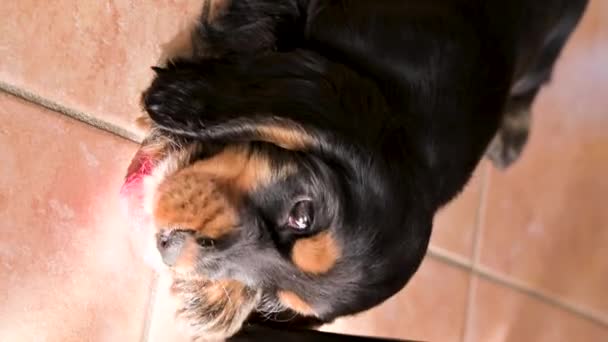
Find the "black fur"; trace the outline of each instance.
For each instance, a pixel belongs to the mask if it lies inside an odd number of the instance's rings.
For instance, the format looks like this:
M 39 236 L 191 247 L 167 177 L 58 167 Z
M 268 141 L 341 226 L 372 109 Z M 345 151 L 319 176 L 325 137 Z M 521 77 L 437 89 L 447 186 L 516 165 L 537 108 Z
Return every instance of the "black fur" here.
M 315 139 L 302 150 L 279 152 L 297 154 L 304 164 L 314 162 L 313 173 L 327 173 L 315 189 L 323 192 L 323 181 L 332 181 L 335 192 L 327 197 L 336 202 L 339 238 L 346 247 L 339 269 L 324 277 L 299 284 L 299 293 L 316 308 L 322 322 L 373 307 L 400 290 L 416 271 L 427 249 L 434 212 L 460 192 L 500 126 L 505 109 L 514 101 L 528 108 L 542 84 L 549 79 L 555 60 L 583 12 L 587 0 L 548 0 L 544 1 L 464 0 L 231 0 L 224 12 L 211 21 L 203 18 L 194 35 L 198 53 L 193 58 L 177 61 L 159 73 L 144 96 L 145 108 L 159 127 L 177 136 L 223 143 L 263 140 L 256 128 L 261 125 L 279 123 L 303 129 Z M 282 192 L 278 184 L 272 191 L 252 195 L 250 200 L 263 207 Z M 292 190 L 306 181 L 299 179 L 297 185 L 281 184 Z

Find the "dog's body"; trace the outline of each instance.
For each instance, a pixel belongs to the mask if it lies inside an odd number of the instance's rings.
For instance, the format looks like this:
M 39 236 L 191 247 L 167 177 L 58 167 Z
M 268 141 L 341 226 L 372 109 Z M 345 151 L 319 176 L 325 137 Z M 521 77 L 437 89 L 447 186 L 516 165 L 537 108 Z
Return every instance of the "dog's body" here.
M 208 282 L 226 282 L 227 293 L 235 293 L 248 312 L 231 313 L 210 329 L 221 335 L 232 335 L 250 311 L 262 313 L 297 314 L 322 322 L 373 307 L 401 289 L 417 269 L 427 249 L 434 213 L 461 190 L 494 137 L 488 154 L 498 164 L 511 164 L 527 140 L 527 112 L 541 85 L 549 79 L 554 62 L 585 8 L 586 0 L 509 1 L 453 0 L 229 0 L 209 6 L 194 35 L 195 55 L 157 70 L 158 75 L 143 97 L 146 109 L 162 135 L 197 145 L 155 184 L 153 212 L 159 231 L 159 248 L 166 262 L 178 271 L 181 292 L 199 299 L 196 306 L 185 304 L 188 319 L 208 322 L 213 300 L 200 300 L 210 297 Z M 184 282 L 199 282 L 200 286 L 183 286 Z

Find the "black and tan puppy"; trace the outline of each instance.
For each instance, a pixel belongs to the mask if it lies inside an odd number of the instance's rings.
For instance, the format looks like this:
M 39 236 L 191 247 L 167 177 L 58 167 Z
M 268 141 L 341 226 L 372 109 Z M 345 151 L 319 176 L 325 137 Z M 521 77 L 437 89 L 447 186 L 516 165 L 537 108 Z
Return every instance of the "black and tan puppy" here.
M 399 291 L 416 271 L 427 249 L 435 212 L 461 190 L 494 138 L 489 154 L 498 165 L 508 165 L 517 157 L 526 140 L 529 107 L 540 88 L 550 77 L 553 64 L 585 8 L 587 0 L 372 0 L 218 0 L 209 2 L 194 36 L 195 57 L 175 61 L 161 70 L 143 97 L 146 109 L 157 128 L 147 143 L 149 151 L 162 154 L 149 187 L 149 206 L 155 222 L 160 253 L 176 275 L 175 292 L 184 305 L 179 315 L 188 320 L 196 336 L 221 337 L 235 333 L 245 320 L 256 314 L 277 320 L 296 317 L 321 323 L 373 307 Z

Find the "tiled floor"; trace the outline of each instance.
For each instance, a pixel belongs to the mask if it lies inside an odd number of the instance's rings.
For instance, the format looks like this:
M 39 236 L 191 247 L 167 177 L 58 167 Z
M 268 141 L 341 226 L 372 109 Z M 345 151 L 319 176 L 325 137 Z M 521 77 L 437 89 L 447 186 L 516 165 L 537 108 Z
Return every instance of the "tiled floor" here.
M 117 195 L 126 166 L 137 144 L 123 138 L 138 136 L 132 121 L 139 113 L 139 94 L 151 77 L 149 69 L 191 23 L 202 1 L 181 0 L 165 1 L 136 0 L 90 1 L 65 0 L 46 2 L 23 0 L 0 2 L 0 99 L 0 326 L 0 341 L 164 341 L 177 339 L 162 279 L 159 285 L 139 259 L 127 223 L 118 208 Z M 431 250 L 419 273 L 402 292 L 375 310 L 345 319 L 323 329 L 350 333 L 438 341 L 608 341 L 608 178 L 608 1 L 592 0 L 586 15 L 559 62 L 554 80 L 542 93 L 535 105 L 532 138 L 522 160 L 507 172 L 498 172 L 483 162 L 465 192 L 438 215 Z

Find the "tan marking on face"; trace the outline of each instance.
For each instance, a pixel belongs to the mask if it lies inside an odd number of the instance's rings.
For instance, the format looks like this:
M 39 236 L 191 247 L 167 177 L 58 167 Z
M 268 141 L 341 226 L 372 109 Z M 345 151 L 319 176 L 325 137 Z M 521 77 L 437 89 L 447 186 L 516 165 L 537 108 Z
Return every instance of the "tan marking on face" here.
M 270 163 L 267 157 L 252 152 L 249 144 L 235 145 L 226 147 L 223 151 L 210 158 L 199 161 L 190 166 L 198 172 L 206 174 L 210 177 L 214 177 L 241 192 L 249 192 L 260 186 L 267 184 L 272 180 L 273 174 Z
M 341 252 L 339 247 L 329 231 L 325 231 L 314 236 L 297 240 L 294 245 L 292 251 L 292 261 L 299 269 L 307 273 L 314 274 L 322 274 L 327 272 L 333 267 L 340 256 Z
M 314 138 L 302 128 L 294 125 L 293 126 L 287 125 L 280 125 L 259 125 L 256 129 L 261 138 L 278 146 L 290 150 L 303 150 L 310 147 L 314 144 Z
M 296 312 L 306 316 L 317 316 L 311 306 L 302 299 L 298 295 L 290 291 L 282 290 L 277 293 L 277 295 L 280 301 L 283 305 Z
M 224 150 L 211 157 L 201 160 L 167 175 L 155 189 L 151 213 L 157 230 L 176 229 L 191 230 L 195 232 L 193 239 L 200 238 L 219 239 L 231 234 L 240 224 L 239 209 L 243 202 L 243 197 L 257 188 L 266 185 L 278 177 L 283 177 L 296 170 L 295 165 L 286 164 L 278 170 L 271 170 L 271 161 L 264 155 L 252 151 L 249 144 L 228 146 Z M 176 272 L 185 274 L 194 270 L 196 263 L 198 249 L 193 251 L 184 250 L 173 267 Z
M 239 224 L 238 208 L 241 203 L 243 196 L 259 187 L 269 183 L 277 176 L 282 177 L 293 169 L 285 165 L 280 172 L 271 170 L 270 160 L 265 156 L 252 152 L 249 145 L 236 145 L 227 147 L 216 155 L 196 162 L 168 176 L 158 187 L 156 193 L 156 199 L 153 211 L 154 221 L 159 229 L 172 229 L 177 228 L 194 230 L 204 237 L 216 239 L 228 234 Z
M 179 305 L 177 312 L 177 318 L 185 323 L 188 332 L 194 340 L 202 339 L 209 340 L 223 340 L 237 332 L 241 327 L 243 323 L 260 301 L 261 291 L 249 288 L 239 282 L 233 280 L 211 281 L 202 279 L 190 280 L 176 279 L 170 291 L 178 299 Z
M 233 305 L 238 306 L 243 299 L 242 293 L 246 286 L 238 281 L 226 279 L 228 280 L 222 280 L 211 282 L 209 285 L 205 286 L 205 291 L 206 299 L 210 302 L 214 303 L 228 299 L 225 297 L 231 294 L 235 294 L 234 299 Z M 232 296 L 230 296 L 230 300 L 233 300 Z
M 228 234 L 238 223 L 238 215 L 234 206 L 221 188 L 221 184 L 211 176 L 193 167 L 189 167 L 179 171 L 173 176 L 168 178 L 159 186 L 157 203 L 154 212 L 154 217 L 157 227 L 172 229 L 176 228 L 194 230 L 206 237 L 216 239 Z
M 143 179 L 144 196 L 143 200 L 144 212 L 153 217 L 158 196 L 157 191 L 159 187 L 166 179 L 170 178 L 178 171 L 188 166 L 193 155 L 200 153 L 203 146 L 197 143 L 193 143 L 186 146 L 178 146 L 171 140 L 163 136 L 159 131 L 155 130 L 151 137 L 147 138 L 142 147 L 142 149 L 151 147 L 149 145 L 165 141 L 162 145 L 161 158 L 154 161 L 154 166 L 151 174 Z

